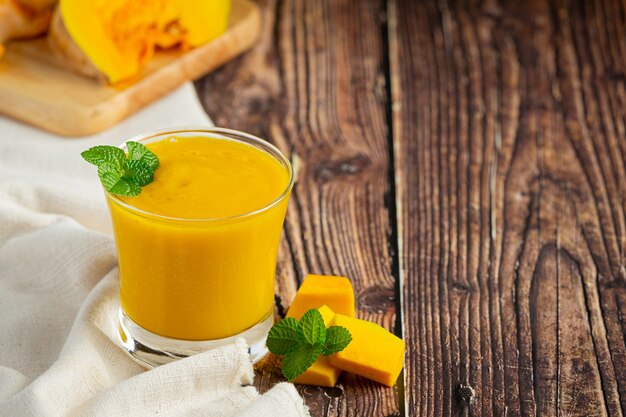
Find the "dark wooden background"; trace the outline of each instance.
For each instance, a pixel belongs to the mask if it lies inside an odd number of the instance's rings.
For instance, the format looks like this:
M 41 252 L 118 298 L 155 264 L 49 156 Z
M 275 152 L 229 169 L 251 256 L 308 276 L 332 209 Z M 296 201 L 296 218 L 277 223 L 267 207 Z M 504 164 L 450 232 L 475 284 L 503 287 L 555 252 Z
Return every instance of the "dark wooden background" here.
M 541 1 L 261 0 L 265 27 L 256 48 L 196 84 L 201 98 L 216 124 L 247 131 L 269 139 L 292 156 L 299 176 L 289 208 L 278 271 L 278 312 L 283 313 L 306 273 L 344 274 L 352 279 L 358 296 L 358 316 L 381 324 L 407 340 L 406 367 L 395 389 L 386 388 L 358 377 L 344 375 L 336 388 L 299 387 L 314 416 L 623 416 L 626 412 L 626 259 L 626 4 L 611 0 Z M 272 366 L 259 369 L 256 384 L 264 390 L 281 378 Z

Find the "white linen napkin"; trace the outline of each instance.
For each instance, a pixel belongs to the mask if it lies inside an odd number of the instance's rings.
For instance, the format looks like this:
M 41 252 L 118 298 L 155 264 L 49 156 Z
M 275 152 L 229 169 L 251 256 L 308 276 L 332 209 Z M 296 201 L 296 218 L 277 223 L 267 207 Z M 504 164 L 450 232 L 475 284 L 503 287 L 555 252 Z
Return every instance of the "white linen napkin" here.
M 104 196 L 94 168 L 81 159 L 80 151 L 99 144 L 116 145 L 142 132 L 177 126 L 212 124 L 199 104 L 193 85 L 188 84 L 105 132 L 79 139 L 64 138 L 0 117 L 0 416 L 252 416 L 256 417 L 309 416 L 308 410 L 292 384 L 282 382 L 261 396 L 252 385 L 253 370 L 244 345 L 239 343 L 193 356 L 147 371 L 131 359 L 118 344 L 116 330 L 118 279 L 116 252 Z

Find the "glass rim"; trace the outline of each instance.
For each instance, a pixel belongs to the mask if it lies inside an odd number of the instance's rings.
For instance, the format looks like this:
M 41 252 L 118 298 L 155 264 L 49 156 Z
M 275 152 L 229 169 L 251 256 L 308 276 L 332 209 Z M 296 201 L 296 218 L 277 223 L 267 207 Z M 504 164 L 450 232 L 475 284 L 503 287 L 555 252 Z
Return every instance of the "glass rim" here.
M 289 180 L 284 190 L 271 202 L 257 209 L 230 216 L 203 218 L 176 217 L 159 214 L 144 210 L 125 202 L 115 195 L 104 189 L 106 196 L 114 203 L 143 217 L 171 222 L 192 223 L 208 223 L 244 219 L 264 212 L 279 204 L 291 191 L 295 182 L 293 168 L 290 161 L 276 146 L 261 138 L 244 132 L 228 128 L 204 126 L 184 126 L 153 131 L 136 135 L 124 141 L 118 147 L 125 151 L 127 150 L 126 143 L 132 141 L 143 143 L 145 141 L 160 136 L 179 133 L 218 134 L 223 134 L 227 140 L 233 140 L 250 145 L 259 145 L 262 151 L 266 152 L 273 158 L 277 160 L 287 169 Z

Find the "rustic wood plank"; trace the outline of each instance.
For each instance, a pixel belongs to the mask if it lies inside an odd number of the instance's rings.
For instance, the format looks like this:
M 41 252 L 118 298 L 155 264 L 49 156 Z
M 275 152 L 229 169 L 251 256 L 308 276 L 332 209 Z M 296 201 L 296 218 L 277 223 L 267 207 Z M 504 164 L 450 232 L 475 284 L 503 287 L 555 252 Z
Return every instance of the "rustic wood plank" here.
M 626 246 L 626 135 L 624 109 L 626 105 L 626 25 L 623 1 L 502 1 L 466 2 L 389 0 L 389 31 L 393 110 L 393 132 L 399 238 L 401 242 L 400 277 L 404 283 L 404 329 L 409 351 L 406 367 L 407 415 L 424 416 L 472 415 L 477 416 L 623 416 L 626 410 L 626 356 L 624 319 L 626 304 L 626 272 L 624 253 Z
M 259 44 L 242 58 L 197 83 L 204 105 L 216 124 L 250 132 L 268 139 L 290 154 L 298 167 L 298 178 L 288 212 L 278 274 L 279 312 L 288 306 L 302 278 L 308 273 L 337 274 L 350 277 L 355 287 L 359 317 L 377 322 L 393 331 L 395 326 L 395 281 L 392 271 L 393 230 L 386 201 L 391 190 L 387 120 L 388 93 L 385 84 L 386 46 L 384 32 L 384 0 L 355 1 L 347 0 L 266 0 L 260 2 L 263 10 L 264 26 Z M 386 388 L 367 380 L 345 374 L 336 388 L 299 387 L 314 416 L 395 416 L 402 412 L 397 388 Z M 276 368 L 269 364 L 257 374 L 256 385 L 263 390 L 280 380 Z

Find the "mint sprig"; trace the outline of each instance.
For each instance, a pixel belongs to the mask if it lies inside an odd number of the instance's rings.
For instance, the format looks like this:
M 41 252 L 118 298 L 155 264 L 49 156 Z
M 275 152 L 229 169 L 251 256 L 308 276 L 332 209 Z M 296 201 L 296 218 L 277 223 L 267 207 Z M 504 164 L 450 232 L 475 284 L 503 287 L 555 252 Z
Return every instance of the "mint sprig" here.
M 144 145 L 138 142 L 128 141 L 126 145 L 128 149 L 128 156 L 121 148 L 105 145 L 93 147 L 81 153 L 82 157 L 88 162 L 98 167 L 98 175 L 105 189 L 114 194 L 132 197 L 138 196 L 141 192 L 141 188 L 153 181 L 155 171 L 159 166 L 159 161 L 156 155 Z
M 342 351 L 352 340 L 350 332 L 342 326 L 332 326 L 326 329 L 323 317 L 317 309 L 310 309 L 298 320 L 291 318 L 284 319 L 273 326 L 269 332 L 266 343 L 269 350 L 276 355 L 284 356 L 281 369 L 283 374 L 290 382 L 309 368 L 322 354 L 327 356 Z

